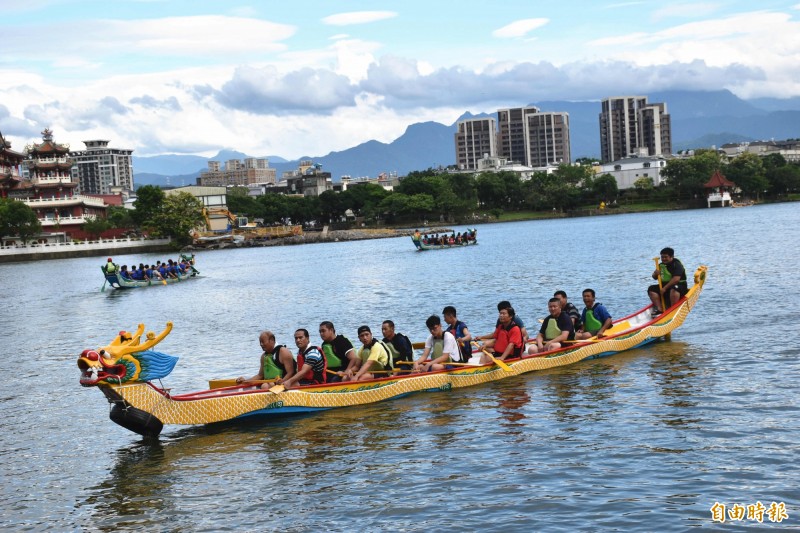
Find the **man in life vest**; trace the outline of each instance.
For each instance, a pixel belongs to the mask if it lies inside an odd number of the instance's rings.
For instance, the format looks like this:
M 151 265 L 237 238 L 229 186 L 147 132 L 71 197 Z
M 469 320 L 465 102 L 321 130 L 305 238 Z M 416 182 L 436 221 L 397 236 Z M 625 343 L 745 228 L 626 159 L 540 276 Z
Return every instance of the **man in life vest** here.
M 520 357 L 524 346 L 523 336 L 521 327 L 516 323 L 514 319 L 516 315 L 515 310 L 505 302 L 500 302 L 505 305 L 499 309 L 497 325 L 495 331 L 491 334 L 477 337 L 480 339 L 485 339 L 487 341 L 479 347 L 481 351 L 490 351 L 489 344 L 495 358 L 503 360 Z M 481 364 L 488 364 L 493 360 L 484 353 L 480 359 Z
M 492 334 L 475 337 L 475 340 L 484 340 L 483 348 L 489 351 L 493 351 L 495 340 L 495 333 L 500 325 L 502 323 L 498 317 L 496 324 L 496 330 Z M 523 321 L 518 315 L 513 314 L 512 318 L 512 322 L 518 326 L 522 335 L 523 346 L 528 342 L 528 333 Z M 497 304 L 498 313 L 503 309 L 513 308 L 512 307 L 509 301 L 502 301 Z
M 319 326 L 319 334 L 323 341 L 321 346 L 325 356 L 328 370 L 336 372 L 338 376 L 329 375 L 329 381 L 341 381 L 342 373 L 352 359 L 357 357 L 356 352 L 350 340 L 341 334 L 337 335 L 334 325 L 331 321 L 323 321 Z
M 448 363 L 459 362 L 461 358 L 457 342 L 453 334 L 443 329 L 441 323 L 440 317 L 436 315 L 431 315 L 426 321 L 426 325 L 429 330 L 430 334 L 426 340 L 424 350 L 420 358 L 414 362 L 413 368 L 413 372 L 422 372 L 443 370 L 447 368 Z
M 549 300 L 548 305 L 549 316 L 545 318 L 543 322 L 534 344 L 531 345 L 528 352 L 532 354 L 559 349 L 564 341 L 574 340 L 575 334 L 574 327 L 571 319 L 567 313 L 561 310 L 560 298 L 554 297 Z
M 648 293 L 653 304 L 652 312 L 652 316 L 659 316 L 664 310 L 662 307 L 662 298 L 667 307 L 674 305 L 688 292 L 688 288 L 685 268 L 679 260 L 674 257 L 674 249 L 667 247 L 660 251 L 661 262 L 658 269 L 653 272 L 652 277 L 657 280 L 661 277 L 661 287 L 657 284 L 648 287 Z
M 606 330 L 613 326 L 612 317 L 603 304 L 596 302 L 596 295 L 593 289 L 588 288 L 583 291 L 582 296 L 585 306 L 581 316 L 581 325 L 576 332 L 575 339 L 588 339 L 592 337 L 603 338 Z
M 444 320 L 447 325 L 446 331 L 450 332 L 455 337 L 458 344 L 461 355 L 461 361 L 465 363 L 468 362 L 472 354 L 472 348 L 471 346 L 472 336 L 464 322 L 458 320 L 455 306 L 446 306 L 443 310 L 443 314 Z
M 574 304 L 568 302 L 568 300 L 566 292 L 562 290 L 557 290 L 553 296 L 559 298 L 561 305 L 562 312 L 566 312 L 570 317 L 576 330 L 579 329 L 582 323 L 581 318 L 581 313 Z
M 370 329 L 367 325 L 363 325 L 358 328 L 358 336 L 363 345 L 358 353 L 358 357 L 351 360 L 343 376 L 343 381 L 354 381 L 374 379 L 382 376 L 375 372 L 381 372 L 381 374 L 392 369 L 389 352 L 382 342 L 373 337 Z
M 117 265 L 113 263 L 113 259 L 109 257 L 105 266 L 104 265 L 104 270 L 105 274 L 113 274 L 117 272 Z
M 391 320 L 385 320 L 382 324 L 382 331 L 383 337 L 382 341 L 389 350 L 392 361 L 392 367 L 397 366 L 398 361 L 404 361 L 409 362 L 413 360 L 413 350 L 412 343 L 406 335 L 395 331 L 395 323 Z
M 276 336 L 270 331 L 262 331 L 259 336 L 259 342 L 263 352 L 260 359 L 260 368 L 258 373 L 250 378 L 246 378 L 243 376 L 236 378 L 236 383 L 245 383 L 251 381 L 256 381 L 278 379 L 287 379 L 292 377 L 296 372 L 296 364 L 290 350 L 284 345 L 276 345 Z M 271 384 L 265 383 L 260 385 L 261 388 L 266 389 L 270 388 Z
M 301 328 L 295 331 L 294 337 L 295 343 L 298 348 L 298 352 L 296 360 L 297 370 L 296 374 L 288 378 L 277 380 L 276 384 L 282 384 L 285 389 L 289 389 L 293 385 L 321 384 L 326 382 L 327 367 L 324 355 L 320 348 L 310 345 L 310 338 L 308 330 Z

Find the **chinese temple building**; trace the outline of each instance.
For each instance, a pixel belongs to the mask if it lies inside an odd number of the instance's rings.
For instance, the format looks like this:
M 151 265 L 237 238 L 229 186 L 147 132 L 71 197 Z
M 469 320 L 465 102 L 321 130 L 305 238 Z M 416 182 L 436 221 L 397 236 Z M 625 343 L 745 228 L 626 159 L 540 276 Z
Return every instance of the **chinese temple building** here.
M 732 205 L 731 191 L 736 187 L 735 183 L 730 181 L 717 170 L 716 170 L 709 181 L 703 185 L 705 189 L 709 189 L 709 193 L 707 199 L 709 209 L 713 204 L 719 203 L 721 207 L 730 206 Z
M 7 198 L 9 190 L 17 187 L 21 181 L 19 173 L 19 167 L 25 156 L 24 154 L 11 150 L 11 143 L 6 140 L 0 131 L 0 198 Z
M 69 156 L 69 145 L 56 143 L 53 139 L 53 134 L 48 128 L 42 132 L 42 143 L 34 143 L 27 147 L 27 158 L 21 163 L 27 169 L 28 177 L 7 191 L 8 197 L 23 201 L 35 211 L 42 226 L 43 233 L 61 233 L 65 239 L 83 239 L 88 236 L 82 229 L 82 225 L 93 218 L 106 218 L 107 206 L 102 199 L 75 194 L 75 189 L 79 183 L 71 179 L 71 171 L 73 162 Z

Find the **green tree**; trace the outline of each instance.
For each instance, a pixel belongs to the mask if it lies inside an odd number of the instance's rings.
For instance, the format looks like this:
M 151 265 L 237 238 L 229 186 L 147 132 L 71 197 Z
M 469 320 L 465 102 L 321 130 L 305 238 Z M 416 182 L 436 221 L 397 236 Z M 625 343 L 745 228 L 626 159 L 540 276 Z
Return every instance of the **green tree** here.
M 165 193 L 161 188 L 151 185 L 147 185 L 140 187 L 137 191 L 137 198 L 133 204 L 135 209 L 132 215 L 134 221 L 138 226 L 143 228 L 151 226 L 156 216 L 161 213 L 165 198 Z
M 476 182 L 477 194 L 480 203 L 489 207 L 502 205 L 506 197 L 506 186 L 505 182 L 497 173 L 491 172 L 485 172 L 478 175 Z
M 135 224 L 132 216 L 133 210 L 131 210 L 121 206 L 110 206 L 107 215 L 107 220 L 116 228 L 132 228 Z
M 332 190 L 326 190 L 319 195 L 319 209 L 320 219 L 329 222 L 340 221 L 344 216 L 345 209 L 342 205 L 342 199 L 339 193 Z
M 641 191 L 648 191 L 654 189 L 654 183 L 652 178 L 648 177 L 641 177 L 634 182 L 634 189 Z
M 616 179 L 611 174 L 604 174 L 594 180 L 592 186 L 593 192 L 597 200 L 610 201 L 618 197 L 619 191 Z
M 82 226 L 83 231 L 90 235 L 93 240 L 98 240 L 103 233 L 113 227 L 112 223 L 106 219 L 98 217 L 95 217 L 88 220 Z
M 0 199 L 0 243 L 5 236 L 18 236 L 26 244 L 32 238 L 41 234 L 41 224 L 38 219 L 34 210 L 23 202 L 17 200 L 7 199 Z
M 729 180 L 734 182 L 746 195 L 759 198 L 760 194 L 768 189 L 769 185 L 761 158 L 757 155 L 749 152 L 744 152 L 733 159 L 725 170 L 726 176 Z
M 155 230 L 158 234 L 171 237 L 180 245 L 185 245 L 191 243 L 192 239 L 189 232 L 204 223 L 203 210 L 203 204 L 199 199 L 189 193 L 180 192 L 165 197 L 160 211 L 154 215 L 152 222 Z
M 769 191 L 773 194 L 782 194 L 792 192 L 800 189 L 800 166 L 787 164 L 787 165 L 770 169 L 765 172 L 769 183 Z

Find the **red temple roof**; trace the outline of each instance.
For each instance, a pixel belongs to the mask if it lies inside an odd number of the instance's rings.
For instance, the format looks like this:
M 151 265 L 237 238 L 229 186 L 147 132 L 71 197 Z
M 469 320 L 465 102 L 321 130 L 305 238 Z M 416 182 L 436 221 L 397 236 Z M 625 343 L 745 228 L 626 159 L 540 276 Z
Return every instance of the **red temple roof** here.
M 725 178 L 725 176 L 721 174 L 719 170 L 716 170 L 709 181 L 704 184 L 704 188 L 711 188 L 724 187 L 733 188 L 737 185 Z

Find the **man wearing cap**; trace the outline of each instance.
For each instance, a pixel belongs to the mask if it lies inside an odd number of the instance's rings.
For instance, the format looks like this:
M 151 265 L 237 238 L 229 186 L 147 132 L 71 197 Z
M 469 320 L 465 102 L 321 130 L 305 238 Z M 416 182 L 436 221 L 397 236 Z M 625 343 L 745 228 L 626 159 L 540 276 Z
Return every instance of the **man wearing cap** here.
M 391 368 L 389 353 L 383 343 L 374 338 L 369 327 L 364 324 L 357 329 L 359 339 L 363 345 L 356 358 L 351 359 L 341 381 L 354 381 L 374 379 L 379 376 L 374 375 L 376 372 L 390 370 Z
M 117 269 L 117 266 L 113 263 L 112 258 L 109 257 L 107 260 L 107 264 L 105 265 L 104 270 L 106 274 L 112 274 L 116 273 Z

